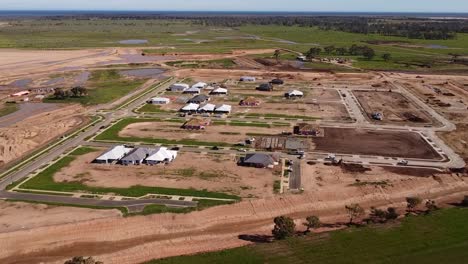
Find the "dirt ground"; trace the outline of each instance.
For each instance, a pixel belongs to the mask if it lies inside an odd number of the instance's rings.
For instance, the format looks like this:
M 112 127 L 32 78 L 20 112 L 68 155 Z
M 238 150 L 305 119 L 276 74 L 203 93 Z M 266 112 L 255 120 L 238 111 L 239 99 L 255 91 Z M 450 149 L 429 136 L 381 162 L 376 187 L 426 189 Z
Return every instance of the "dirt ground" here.
M 71 207 L 62 207 L 39 204 L 34 204 L 19 202 L 14 202 L 0 201 L 0 233 L 5 233 L 20 230 L 24 230 L 47 226 L 51 226 L 69 223 L 74 223 L 91 220 L 106 218 L 116 218 L 121 216 L 121 212 L 117 210 L 95 210 L 83 208 Z
M 208 125 L 205 130 L 186 130 L 181 128 L 182 123 L 166 122 L 141 122 L 137 123 L 131 124 L 119 132 L 119 136 L 125 137 L 152 138 L 160 138 L 173 140 L 190 139 L 205 142 L 223 142 L 233 144 L 245 141 L 245 139 L 249 138 L 248 133 L 275 135 L 281 134 L 282 131 L 292 129 L 285 127 L 280 127 L 266 128 L 260 127 L 238 126 L 216 125 Z
M 377 131 L 354 129 L 349 129 L 333 128 L 325 127 L 324 137 L 313 138 L 316 147 L 315 151 L 321 151 L 331 153 L 351 154 L 362 155 L 372 155 L 392 157 L 416 158 L 427 159 L 439 159 L 441 158 L 435 150 L 430 145 L 429 146 L 419 134 L 411 132 Z
M 383 121 L 373 121 L 385 124 L 400 124 L 409 123 L 412 125 L 419 124 L 426 125 L 432 123 L 430 117 L 423 111 L 419 109 L 405 97 L 401 94 L 396 92 L 370 91 L 353 91 L 353 93 L 359 101 L 361 105 L 364 109 L 369 119 L 372 120 L 372 114 L 375 112 L 379 112 L 383 113 L 384 117 Z
M 273 196 L 273 171 L 269 169 L 261 169 L 237 166 L 236 156 L 192 153 L 180 153 L 174 162 L 168 165 L 150 166 L 143 165 L 139 166 L 104 165 L 91 163 L 103 150 L 80 156 L 67 167 L 58 172 L 53 179 L 60 182 L 71 181 L 78 181 L 91 186 L 125 188 L 138 185 L 187 189 L 192 188 L 200 190 L 205 189 L 209 191 L 230 193 L 246 198 L 264 198 Z
M 76 105 L 72 105 L 55 110 L 30 117 L 10 126 L 0 128 L 0 167 L 11 161 L 16 159 L 43 145 L 51 140 L 84 123 L 86 120 L 82 115 L 84 109 L 80 106 Z
M 77 255 L 90 255 L 106 263 L 140 263 L 156 258 L 210 251 L 246 245 L 248 242 L 238 239 L 239 234 L 270 234 L 272 226 L 272 218 L 279 215 L 288 215 L 296 219 L 298 227 L 305 217 L 312 213 L 319 216 L 325 222 L 346 221 L 344 208 L 345 204 L 358 203 L 368 210 L 370 206 L 384 207 L 393 206 L 402 209 L 405 205 L 405 197 L 418 196 L 424 199 L 435 199 L 439 202 L 448 201 L 459 201 L 463 195 L 468 193 L 468 184 L 465 179 L 451 174 L 442 174 L 437 177 L 410 177 L 402 178 L 379 168 L 373 168 L 362 176 L 355 173 L 347 173 L 336 167 L 325 167 L 319 165 L 304 168 L 308 179 L 303 179 L 306 191 L 299 195 L 286 195 L 270 198 L 245 201 L 232 205 L 211 208 L 203 211 L 186 214 L 166 214 L 118 219 L 95 220 L 73 224 L 68 224 L 51 227 L 36 228 L 30 231 L 18 231 L 0 235 L 0 263 L 34 263 L 42 261 L 50 263 L 63 263 L 64 259 Z M 358 178 L 365 181 L 389 180 L 390 184 L 386 186 L 372 185 L 350 186 Z
M 439 136 L 456 152 L 463 158 L 468 161 L 468 124 L 464 124 L 460 123 L 455 125 L 458 127 L 455 131 L 449 132 L 439 132 L 438 135 Z

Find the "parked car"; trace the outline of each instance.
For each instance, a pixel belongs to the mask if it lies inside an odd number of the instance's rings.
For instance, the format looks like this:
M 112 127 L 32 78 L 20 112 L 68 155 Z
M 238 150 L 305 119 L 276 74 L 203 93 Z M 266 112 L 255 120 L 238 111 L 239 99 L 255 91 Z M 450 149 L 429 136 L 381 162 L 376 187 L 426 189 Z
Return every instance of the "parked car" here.
M 213 145 L 212 150 L 219 150 L 219 147 L 218 146 L 214 146 Z
M 399 160 L 397 164 L 403 166 L 409 165 L 407 164 L 410 163 L 406 160 L 400 160 L 400 162 Z

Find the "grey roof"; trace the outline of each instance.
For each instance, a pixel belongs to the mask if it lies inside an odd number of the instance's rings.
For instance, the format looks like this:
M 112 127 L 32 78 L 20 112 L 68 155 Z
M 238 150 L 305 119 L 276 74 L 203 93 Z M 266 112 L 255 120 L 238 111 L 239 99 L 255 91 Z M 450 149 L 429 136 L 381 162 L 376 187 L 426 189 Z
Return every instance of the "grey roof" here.
M 203 102 L 209 99 L 209 96 L 208 96 L 204 94 L 199 94 L 201 95 L 197 95 L 190 99 L 188 102 Z
M 157 149 L 145 148 L 136 148 L 128 154 L 123 158 L 122 157 L 121 161 L 128 161 L 128 162 L 144 160 L 147 157 L 152 155 L 158 151 Z
M 264 166 L 274 165 L 275 161 L 271 155 L 259 153 L 254 153 L 252 154 L 247 154 L 244 160 L 244 163 L 255 164 L 260 164 Z

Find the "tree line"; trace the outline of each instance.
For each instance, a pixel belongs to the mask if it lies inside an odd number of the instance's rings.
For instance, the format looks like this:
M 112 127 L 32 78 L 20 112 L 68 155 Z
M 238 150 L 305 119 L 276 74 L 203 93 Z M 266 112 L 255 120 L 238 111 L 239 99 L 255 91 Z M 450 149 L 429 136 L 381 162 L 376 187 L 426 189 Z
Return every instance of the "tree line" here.
M 84 87 L 80 86 L 76 86 L 68 90 L 62 89 L 64 88 L 56 88 L 54 91 L 54 98 L 59 100 L 66 99 L 72 97 L 81 97 L 87 95 L 87 89 Z

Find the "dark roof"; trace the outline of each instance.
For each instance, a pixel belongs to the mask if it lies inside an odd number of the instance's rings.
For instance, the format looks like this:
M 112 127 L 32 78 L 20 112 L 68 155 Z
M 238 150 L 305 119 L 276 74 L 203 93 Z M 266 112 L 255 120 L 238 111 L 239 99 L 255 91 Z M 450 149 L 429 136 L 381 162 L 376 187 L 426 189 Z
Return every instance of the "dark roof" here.
M 273 89 L 273 87 L 271 83 L 263 83 L 265 84 L 260 84 L 258 87 L 258 89 L 263 90 L 269 90 Z
M 255 153 L 251 154 L 247 154 L 244 160 L 244 163 L 253 164 L 258 164 L 262 165 L 266 167 L 272 165 L 274 165 L 275 161 L 275 160 L 271 155 L 259 153 Z
M 151 155 L 152 155 L 158 151 L 159 150 L 148 148 L 137 148 L 128 153 L 123 159 L 122 157 L 121 161 L 135 161 L 142 160 Z
M 284 81 L 280 79 L 274 79 L 270 82 L 273 84 L 284 84 Z
M 209 99 L 209 96 L 202 94 L 198 95 L 197 95 L 190 99 L 188 102 L 203 102 Z

